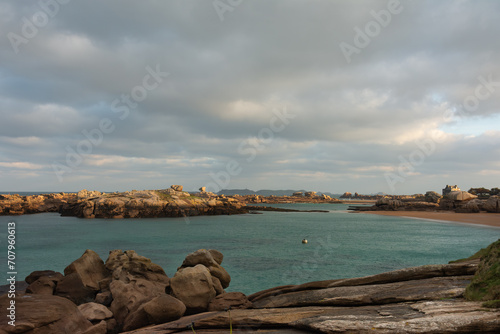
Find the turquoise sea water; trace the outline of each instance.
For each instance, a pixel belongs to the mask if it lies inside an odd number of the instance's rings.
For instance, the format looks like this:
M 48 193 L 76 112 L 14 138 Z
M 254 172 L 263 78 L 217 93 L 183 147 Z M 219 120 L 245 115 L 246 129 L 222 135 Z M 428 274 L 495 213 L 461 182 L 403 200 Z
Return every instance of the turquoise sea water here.
M 331 204 L 288 204 L 279 207 L 329 210 L 329 213 L 294 213 L 266 212 L 257 215 L 209 216 L 180 218 L 108 220 L 104 219 L 87 220 L 70 217 L 62 217 L 53 213 L 0 218 L 0 241 L 2 263 L 1 276 L 4 283 L 7 275 L 7 222 L 16 221 L 16 269 L 21 280 L 32 271 L 48 269 L 61 271 L 87 249 L 95 250 L 105 261 L 110 250 L 117 249 L 127 250 L 132 249 L 163 267 L 168 275 L 172 276 L 187 254 L 201 248 L 220 250 L 225 256 L 223 265 L 232 277 L 232 282 L 227 291 L 241 291 L 247 294 L 275 286 L 321 280 L 363 276 L 416 265 L 446 263 L 451 260 L 466 257 L 500 238 L 500 229 L 489 227 L 345 212 L 347 205 Z M 302 238 L 308 238 L 309 244 L 301 244 Z

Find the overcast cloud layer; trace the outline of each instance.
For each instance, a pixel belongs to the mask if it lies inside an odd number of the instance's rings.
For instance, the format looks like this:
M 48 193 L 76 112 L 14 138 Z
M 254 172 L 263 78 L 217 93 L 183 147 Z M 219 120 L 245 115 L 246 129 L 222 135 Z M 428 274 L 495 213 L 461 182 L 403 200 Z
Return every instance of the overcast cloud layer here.
M 0 191 L 76 191 L 84 188 L 105 191 L 163 188 L 182 183 L 188 191 L 200 188 L 303 189 L 337 193 L 350 192 L 422 193 L 456 183 L 465 190 L 473 186 L 500 187 L 500 1 L 318 1 L 281 0 L 113 1 L 0 1 Z

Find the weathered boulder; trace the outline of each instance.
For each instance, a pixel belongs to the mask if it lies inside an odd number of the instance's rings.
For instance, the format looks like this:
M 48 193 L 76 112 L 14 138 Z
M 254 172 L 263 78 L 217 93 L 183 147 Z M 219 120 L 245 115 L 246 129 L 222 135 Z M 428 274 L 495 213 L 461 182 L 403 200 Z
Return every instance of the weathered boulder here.
M 466 191 L 453 191 L 446 195 L 445 194 L 445 198 L 456 201 L 464 201 L 472 199 L 477 198 L 477 196 L 469 193 Z
M 172 189 L 179 192 L 183 191 L 183 186 L 181 185 L 171 185 L 171 189 Z
M 227 272 L 224 268 L 219 265 L 213 265 L 208 268 L 209 270 L 211 275 L 219 280 L 223 288 L 227 288 L 229 286 L 231 279 L 230 275 Z
M 78 200 L 79 199 L 85 199 L 91 197 L 97 197 L 102 195 L 104 194 L 98 191 L 89 191 L 85 189 L 82 190 L 77 193 Z
M 444 197 L 440 200 L 439 205 L 440 209 L 443 210 L 454 210 L 458 207 L 457 206 L 455 201 L 445 197 Z
M 225 293 L 224 288 L 223 288 L 221 283 L 219 279 L 213 276 L 211 276 L 215 291 L 216 291 L 216 295 L 219 295 Z
M 215 261 L 220 265 L 222 264 L 224 256 L 223 255 L 221 252 L 213 249 L 209 249 L 211 250 L 208 250 L 212 256 Z
M 378 207 L 385 210 L 395 210 L 399 208 L 400 207 L 404 206 L 404 204 L 403 202 L 399 200 L 395 200 L 388 198 L 383 197 L 385 198 L 381 198 L 374 204 Z
M 61 273 L 50 270 L 46 270 L 42 271 L 35 271 L 28 275 L 25 279 L 26 283 L 30 284 L 34 282 L 40 278 L 45 276 L 58 280 L 62 278 L 63 276 Z
M 86 250 L 82 256 L 78 259 L 74 261 L 68 266 L 64 270 L 64 274 L 67 276 L 71 274 L 75 273 L 79 275 L 84 286 L 92 289 L 96 291 L 100 290 L 99 283 L 100 281 L 110 276 L 110 272 L 106 268 L 103 261 L 96 252 L 90 250 Z
M 107 322 L 103 320 L 103 321 L 100 322 L 96 324 L 91 328 L 87 330 L 83 333 L 81 334 L 106 334 L 108 331 L 108 327 Z
M 460 213 L 479 213 L 483 204 L 482 200 L 477 199 L 473 199 L 468 201 L 458 202 L 460 203 L 455 210 L 455 212 Z
M 482 209 L 488 212 L 495 213 L 500 213 L 500 197 L 496 196 L 492 196 L 486 200 L 483 204 Z
M 171 287 L 173 295 L 185 304 L 189 312 L 201 312 L 206 311 L 211 300 L 216 296 L 216 292 L 213 283 L 210 272 L 204 265 L 199 264 L 193 267 L 189 267 L 178 270 L 175 275 L 171 280 Z
M 82 334 L 93 328 L 92 323 L 85 318 L 78 309 L 77 306 L 68 299 L 50 295 L 37 295 L 28 294 L 24 295 L 17 295 L 15 300 L 16 314 L 16 318 L 15 327 L 8 325 L 9 318 L 5 316 L 0 317 L 0 333 L 3 330 L 9 333 L 43 334 L 68 333 Z M 10 298 L 6 295 L 0 296 L 0 309 L 5 310 L 10 306 Z
M 247 296 L 240 292 L 228 292 L 230 293 L 225 293 L 218 296 L 213 299 L 210 303 L 208 309 L 210 311 L 222 311 L 228 309 L 247 309 L 253 307 L 252 303 L 248 300 Z
M 58 296 L 66 298 L 78 305 L 81 304 L 94 301 L 94 299 L 97 291 L 92 288 L 85 286 L 79 274 L 75 272 L 64 277 L 59 281 L 56 287 L 54 294 Z
M 59 282 L 60 278 L 52 278 L 48 276 L 43 276 L 38 279 L 29 285 L 26 289 L 26 293 L 35 294 L 39 294 L 52 295 L 56 286 L 57 283 Z
M 439 203 L 440 200 L 442 196 L 436 192 L 434 191 L 427 191 L 425 195 L 425 201 L 428 202 L 435 203 Z
M 90 321 L 93 322 L 99 321 L 111 318 L 113 317 L 113 314 L 108 308 L 101 304 L 90 302 L 92 303 L 87 303 L 79 305 L 78 308 L 85 318 Z
M 139 328 L 145 325 L 154 324 L 160 324 L 179 319 L 183 316 L 186 310 L 186 306 L 179 300 L 169 295 L 165 294 L 154 298 L 148 302 L 140 306 L 138 310 L 128 319 L 128 323 L 124 328 L 124 330 L 129 330 Z
M 112 274 L 113 279 L 127 282 L 132 278 L 143 278 L 149 281 L 161 283 L 167 285 L 169 284 L 169 279 L 162 268 L 158 265 L 154 263 L 149 259 L 143 256 L 138 255 L 135 251 L 131 250 L 123 252 L 120 250 L 114 250 L 110 252 L 105 264 L 106 267 Z
M 132 278 L 130 282 L 126 282 L 119 280 L 114 280 L 110 285 L 110 289 L 113 299 L 110 309 L 113 313 L 115 318 L 120 326 L 128 326 L 133 316 L 131 316 L 140 306 L 158 296 L 165 294 L 165 290 L 166 284 L 162 284 L 158 282 L 153 282 L 140 278 Z
M 193 267 L 199 264 L 201 264 L 207 267 L 218 264 L 210 251 L 203 249 L 201 249 L 187 255 L 182 264 L 180 268 Z
M 98 293 L 95 298 L 95 302 L 101 304 L 105 306 L 110 306 L 113 299 L 110 291 L 103 291 L 105 292 Z M 109 287 L 108 288 L 109 290 Z
M 223 255 L 219 251 L 213 250 L 209 250 L 201 249 L 187 255 L 180 268 L 179 269 L 190 267 L 193 267 L 200 264 L 203 265 L 209 269 L 211 275 L 219 280 L 223 288 L 227 288 L 229 286 L 231 279 L 230 275 L 227 272 L 221 265 L 223 259 Z

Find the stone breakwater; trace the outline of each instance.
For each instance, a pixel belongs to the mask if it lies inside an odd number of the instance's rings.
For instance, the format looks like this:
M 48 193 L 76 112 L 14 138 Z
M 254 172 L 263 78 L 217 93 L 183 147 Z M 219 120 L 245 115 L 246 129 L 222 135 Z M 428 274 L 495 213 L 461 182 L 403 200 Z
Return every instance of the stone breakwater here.
M 15 327 L 8 325 L 6 317 L 0 318 L 0 333 L 50 334 L 54 333 L 99 334 L 128 332 L 137 334 L 202 333 L 226 332 L 234 328 L 235 332 L 272 333 L 362 333 L 374 331 L 381 333 L 450 333 L 465 332 L 498 333 L 500 329 L 500 310 L 497 303 L 488 309 L 480 302 L 468 301 L 462 298 L 471 281 L 475 282 L 474 288 L 481 287 L 486 273 L 496 269 L 500 241 L 479 252 L 480 257 L 452 264 L 415 267 L 360 278 L 340 279 L 276 287 L 247 296 L 238 292 L 224 292 L 232 279 L 222 265 L 224 256 L 216 250 L 199 250 L 187 256 L 173 277 L 169 278 L 161 267 L 133 251 L 112 250 L 105 262 L 90 249 L 64 269 L 64 274 L 51 271 L 36 271 L 26 277 L 27 291 L 18 291 L 15 300 L 18 320 Z M 10 302 L 6 294 L 0 297 L 0 308 L 5 310 Z M 491 298 L 498 299 L 500 295 L 495 286 Z

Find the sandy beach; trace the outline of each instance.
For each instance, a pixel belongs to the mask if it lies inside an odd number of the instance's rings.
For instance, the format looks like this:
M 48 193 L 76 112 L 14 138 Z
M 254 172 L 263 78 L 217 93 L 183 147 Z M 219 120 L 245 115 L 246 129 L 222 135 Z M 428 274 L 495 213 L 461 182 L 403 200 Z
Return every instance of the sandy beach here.
M 394 216 L 414 218 L 436 220 L 448 221 L 464 223 L 485 225 L 489 226 L 500 227 L 500 213 L 456 213 L 452 211 L 435 212 L 421 211 L 365 211 L 360 213 L 383 215 L 386 216 Z

